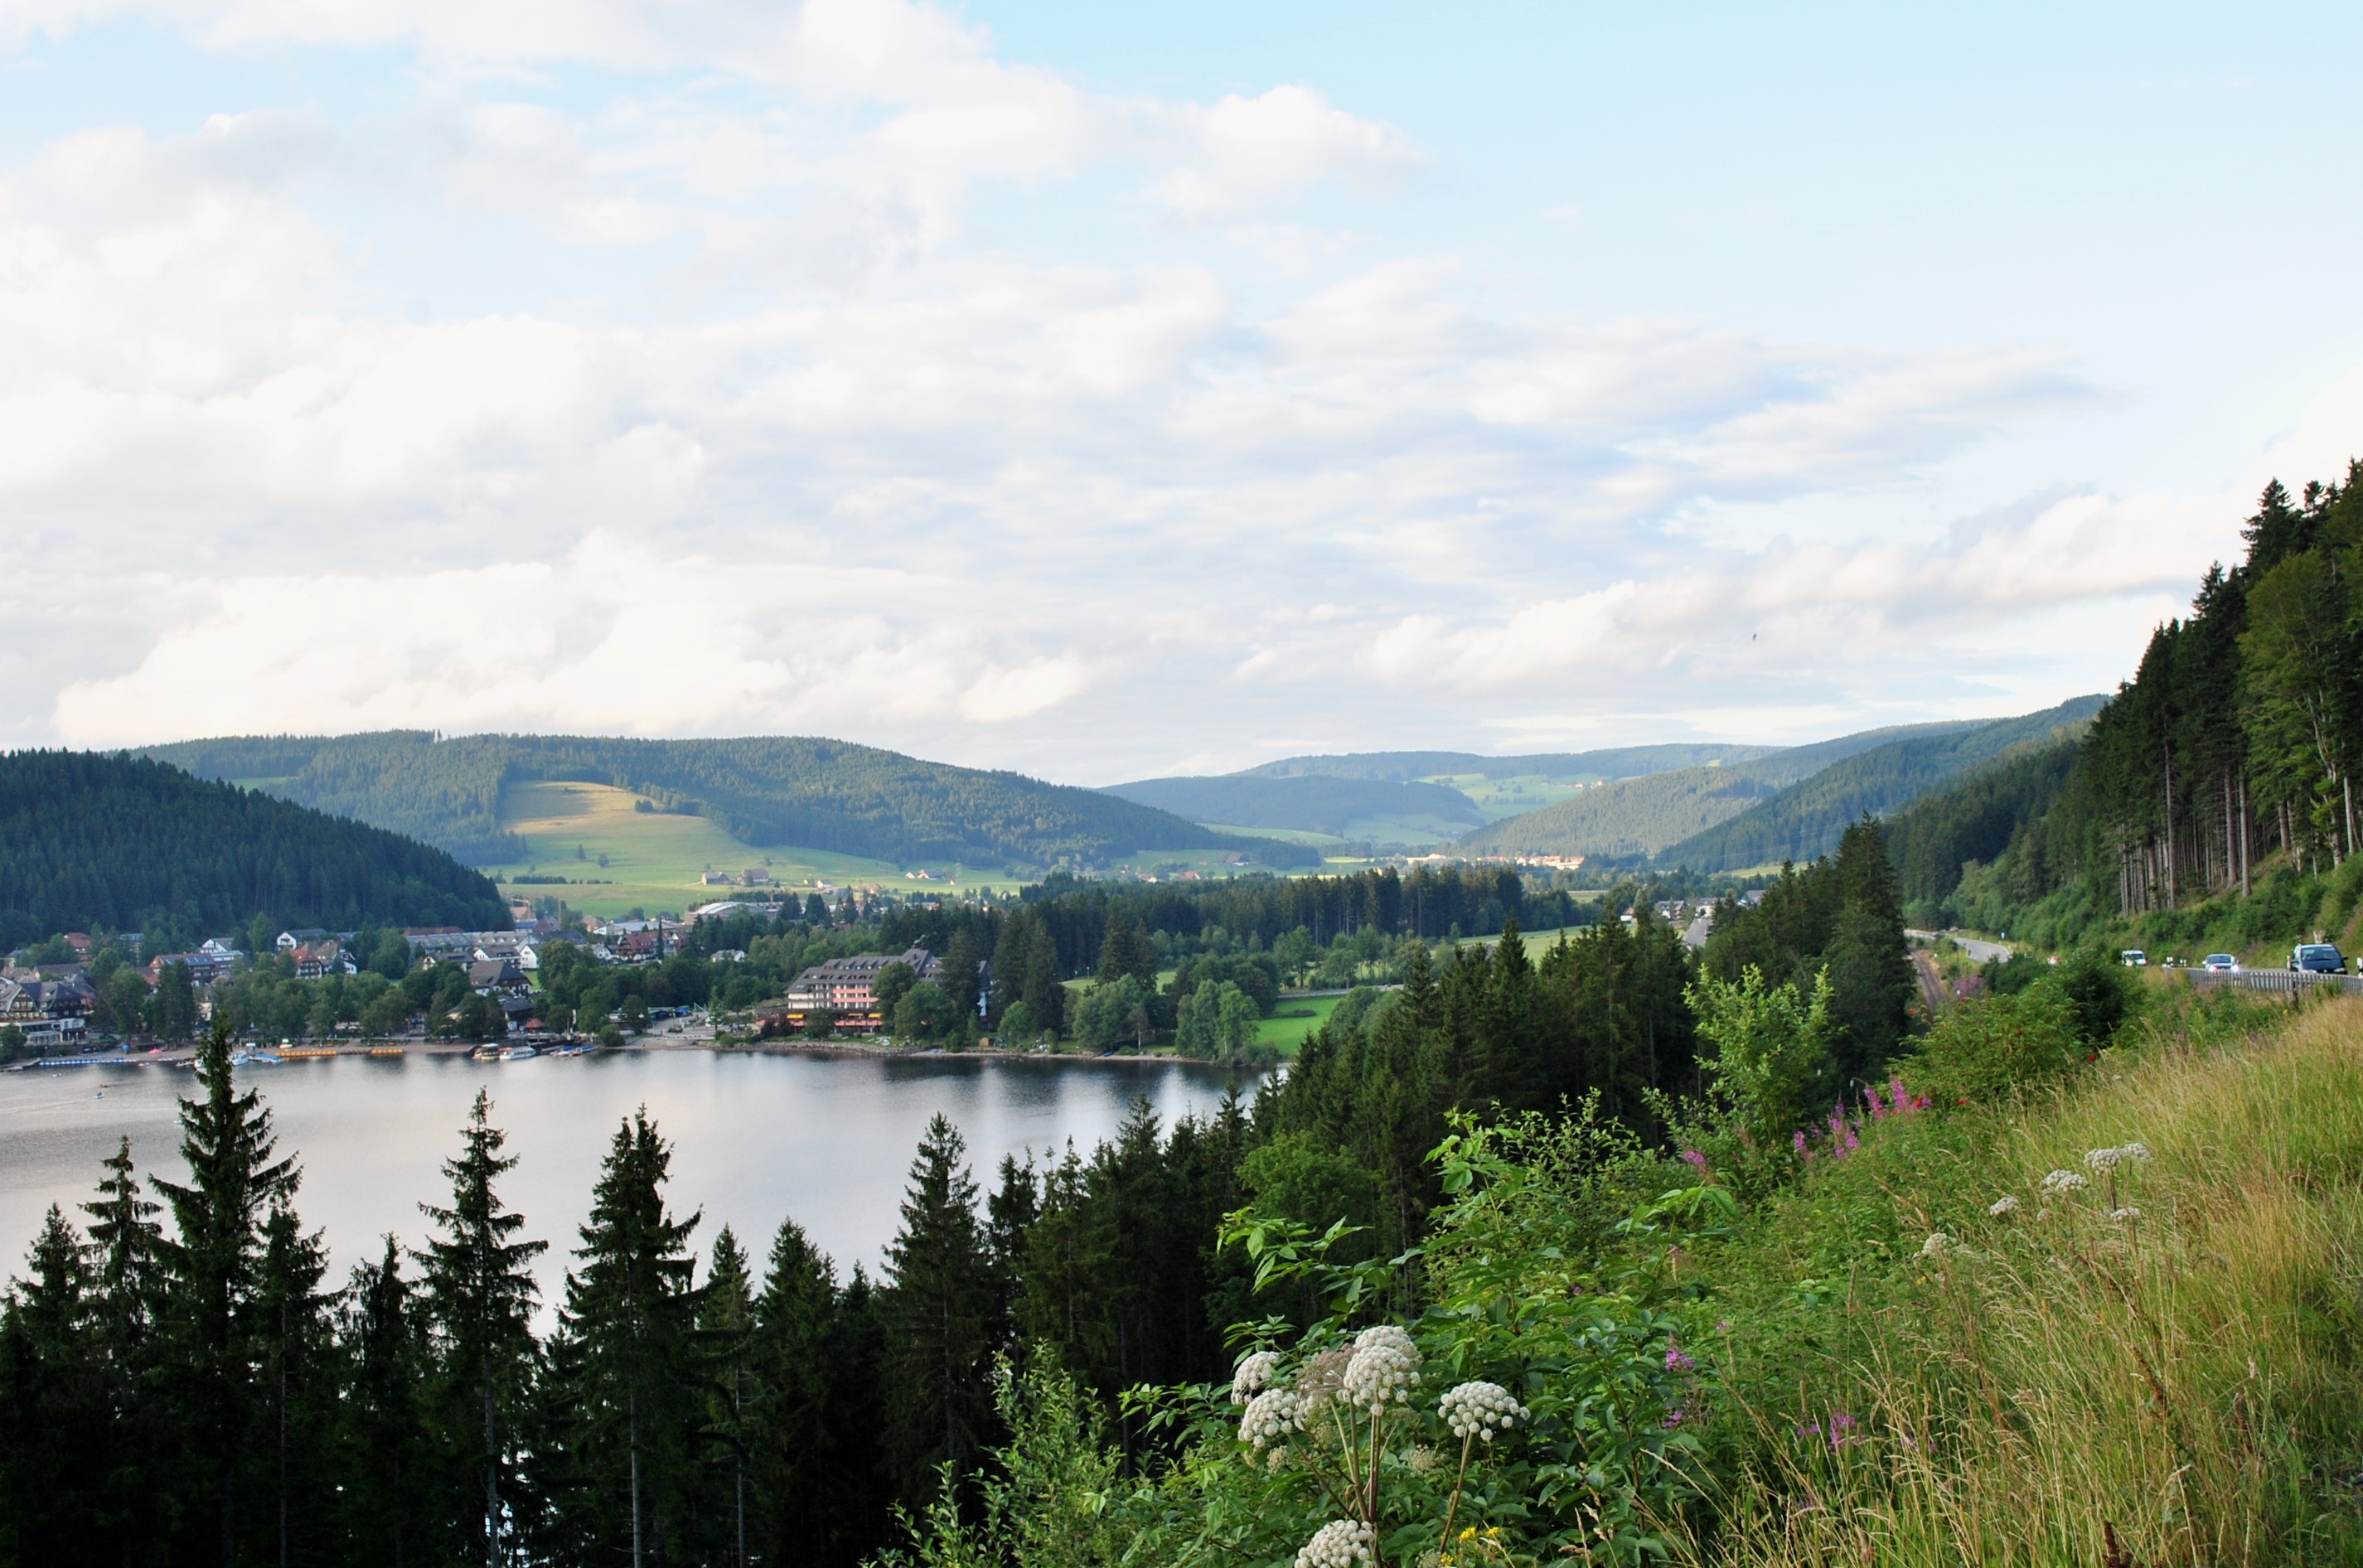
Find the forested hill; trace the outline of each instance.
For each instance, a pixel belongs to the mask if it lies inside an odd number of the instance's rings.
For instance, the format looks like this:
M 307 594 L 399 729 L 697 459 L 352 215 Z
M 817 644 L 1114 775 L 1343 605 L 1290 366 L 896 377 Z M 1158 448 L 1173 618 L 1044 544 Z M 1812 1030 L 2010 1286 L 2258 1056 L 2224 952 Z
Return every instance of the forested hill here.
M 1535 812 L 1511 817 L 1460 840 L 1458 847 L 1473 854 L 1578 855 L 1620 858 L 1647 857 L 1772 795 L 1775 786 L 1752 777 L 1743 766 L 1689 767 L 1594 786 Z
M 1483 815 L 1467 795 L 1447 786 L 1426 782 L 1316 775 L 1265 776 L 1243 775 L 1154 778 L 1107 787 L 1104 792 L 1175 813 L 1198 823 L 1255 828 L 1304 830 L 1339 835 L 1357 822 L 1375 818 L 1429 819 L 1446 834 L 1482 823 Z
M 1974 720 L 1874 729 L 1793 748 L 1751 748 L 1734 760 L 1654 773 L 1591 789 L 1530 813 L 1507 819 L 1461 840 L 1462 848 L 1483 853 L 1583 855 L 1618 858 L 1676 857 L 1675 846 L 1698 840 L 1724 823 L 1765 811 L 1784 790 L 1824 775 L 1838 775 L 1854 758 L 1925 744 L 1938 746 L 1985 727 Z M 1833 818 L 1823 848 L 1829 847 L 1850 817 Z
M 0 942 L 12 944 L 68 930 L 154 929 L 158 924 L 227 931 L 261 913 L 284 924 L 352 930 L 365 924 L 457 924 L 478 930 L 507 926 L 506 905 L 492 883 L 444 853 L 395 834 L 192 776 L 162 763 L 119 755 L 34 751 L 0 756 Z
M 2295 499 L 2276 480 L 2241 529 L 2246 557 L 2231 569 L 2211 568 L 2185 616 L 2158 627 L 2131 680 L 2102 705 L 2073 756 L 2047 753 L 2019 760 L 1898 818 L 1894 847 L 1907 896 L 1931 917 L 2069 942 L 2097 922 L 2152 921 L 2159 943 L 2195 936 L 2235 948 L 2345 925 L 2356 906 L 2357 878 L 2344 874 L 2335 898 L 2315 884 L 2363 845 L 2363 803 L 2352 780 L 2363 763 L 2363 464 L 2350 464 L 2344 484 L 2312 483 Z M 2196 907 L 2228 894 L 2210 913 Z
M 1926 726 L 1900 739 L 1835 760 L 1750 808 L 1662 852 L 1661 861 L 1700 871 L 1722 871 L 1811 860 L 1834 850 L 1847 826 L 1865 814 L 1881 817 L 2016 748 L 2041 746 L 2081 731 L 2106 699 L 2091 694 L 2036 713 L 1979 724 Z
M 441 739 L 424 732 L 384 732 L 339 737 L 237 737 L 153 747 L 145 752 L 207 777 L 241 780 L 286 799 L 406 833 L 483 864 L 517 857 L 523 847 L 500 827 L 500 791 L 509 783 L 534 780 L 586 780 L 637 791 L 662 809 L 707 816 L 749 845 L 808 847 L 903 863 L 937 858 L 1051 864 L 1063 856 L 1096 859 L 1156 849 L 1237 848 L 1270 863 L 1291 863 L 1310 854 L 1265 840 L 1229 838 L 1167 812 L 1098 791 L 1042 782 L 1015 773 L 962 768 L 843 742 L 808 737 L 671 740 L 483 734 Z
M 1226 777 L 1275 778 L 1313 777 L 1389 781 L 1409 781 L 1451 775 L 1476 775 L 1490 778 L 1537 776 L 1553 778 L 1622 778 L 1719 763 L 1729 764 L 1768 756 L 1778 748 L 1721 744 L 1674 743 L 1581 752 L 1497 756 L 1452 751 L 1396 751 L 1293 756 L 1260 765 Z

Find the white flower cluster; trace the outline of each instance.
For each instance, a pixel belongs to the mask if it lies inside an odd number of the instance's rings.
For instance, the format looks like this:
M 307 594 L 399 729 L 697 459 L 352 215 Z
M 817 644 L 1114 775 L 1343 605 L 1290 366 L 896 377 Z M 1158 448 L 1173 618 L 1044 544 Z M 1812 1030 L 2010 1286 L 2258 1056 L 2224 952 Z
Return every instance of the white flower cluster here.
M 2058 1194 L 2080 1191 L 2090 1186 L 2087 1178 L 2079 1173 L 2062 1169 L 2055 1169 L 2046 1176 L 2041 1185 L 2046 1194 Z
M 2089 1150 L 2082 1158 L 2087 1168 L 2097 1174 L 2106 1173 L 2113 1170 L 2123 1157 L 2120 1150 L 2114 1146 Z
M 1928 1234 L 1919 1252 L 1923 1257 L 1933 1259 L 1941 1257 L 1953 1243 L 1953 1239 L 1946 1232 L 1937 1231 Z
M 2112 1210 L 2109 1217 L 2113 1221 L 2129 1223 L 2139 1220 L 2142 1217 L 2142 1212 L 2137 1207 L 2126 1206 Z
M 1423 1358 L 1404 1330 L 1392 1325 L 1381 1325 L 1363 1331 L 1356 1339 L 1353 1353 L 1344 1373 L 1340 1392 L 1348 1403 L 1358 1408 L 1374 1411 L 1409 1399 Z
M 2153 1156 L 2146 1145 L 2138 1142 L 2131 1142 L 2119 1147 L 2118 1153 L 2124 1161 L 2138 1164 L 2149 1162 Z
M 1275 1388 L 1259 1391 L 1248 1404 L 1240 1420 L 1239 1440 L 1259 1449 L 1280 1441 L 1301 1424 L 1300 1398 L 1291 1390 Z
M 1471 1381 L 1453 1386 L 1439 1400 L 1439 1415 L 1455 1436 L 1465 1440 L 1472 1436 L 1491 1443 L 1496 1428 L 1505 1429 L 1530 1415 L 1502 1386 L 1487 1381 Z
M 1330 1522 L 1320 1529 L 1296 1556 L 1296 1568 L 1353 1568 L 1356 1563 L 1367 1563 L 1372 1560 L 1373 1531 L 1368 1523 L 1343 1519 Z
M 1236 1368 L 1230 1400 L 1235 1405 L 1244 1405 L 1270 1383 L 1280 1362 L 1277 1353 L 1268 1351 L 1258 1351 L 1243 1358 Z
M 1999 1218 L 2016 1211 L 2020 1207 L 2020 1200 L 2014 1195 L 2004 1195 L 1989 1207 L 1990 1215 Z

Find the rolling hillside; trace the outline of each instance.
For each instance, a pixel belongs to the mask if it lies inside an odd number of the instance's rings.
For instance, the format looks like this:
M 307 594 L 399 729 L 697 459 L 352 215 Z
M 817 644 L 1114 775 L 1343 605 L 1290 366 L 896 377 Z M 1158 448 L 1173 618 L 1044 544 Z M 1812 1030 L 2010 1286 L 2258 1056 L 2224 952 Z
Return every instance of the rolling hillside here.
M 1777 787 L 1752 777 L 1742 767 L 1698 767 L 1597 785 L 1540 810 L 1509 818 L 1460 840 L 1458 847 L 1473 854 L 1573 855 L 1623 858 L 1647 856 L 1744 811 L 1774 794 Z
M 790 737 L 669 741 L 592 737 L 477 735 L 440 740 L 424 732 L 390 732 L 339 737 L 240 737 L 151 747 L 144 753 L 210 778 L 239 780 L 283 798 L 413 834 L 479 864 L 516 863 L 528 848 L 503 822 L 504 790 L 541 780 L 596 783 L 638 793 L 654 811 L 706 816 L 747 846 L 793 845 L 898 864 L 933 860 L 1049 865 L 1065 856 L 1101 861 L 1148 850 L 1236 850 L 1272 865 L 1314 858 L 1307 851 L 1266 840 L 1228 837 L 1155 808 L 1090 790 L 1048 784 L 1013 773 L 962 768 L 826 739 Z
M 1726 764 L 1770 755 L 1776 748 L 1731 745 L 1679 743 L 1581 752 L 1493 756 L 1453 751 L 1402 751 L 1299 756 L 1281 759 L 1223 777 L 1322 777 L 1352 779 L 1414 781 L 1452 775 L 1474 775 L 1493 778 L 1526 776 L 1584 781 L 1623 778 L 1723 762 Z
M 1958 721 L 1869 730 L 1807 745 L 1765 751 L 1716 766 L 1681 768 L 1588 790 L 1529 813 L 1507 818 L 1459 841 L 1472 853 L 1582 855 L 1617 858 L 1643 856 L 1700 869 L 1728 869 L 1817 855 L 1834 845 L 1846 823 L 1867 810 L 1880 815 L 2009 749 L 2089 717 L 2101 700 L 2090 697 L 2039 714 L 2002 721 Z
M 1354 823 L 1372 820 L 1427 825 L 1434 835 L 1448 837 L 1485 822 L 1483 814 L 1464 792 L 1437 783 L 1316 775 L 1268 776 L 1244 775 L 1155 778 L 1107 787 L 1105 792 L 1204 823 L 1220 823 L 1246 828 L 1289 829 L 1344 836 Z
M 1660 861 L 1703 871 L 1730 870 L 1808 860 L 1834 850 L 1846 825 L 1866 813 L 1881 818 L 2007 753 L 2080 733 L 2106 700 L 2096 695 L 2077 699 L 2041 712 L 1970 726 L 1930 727 L 1836 760 L 1772 797 L 1661 852 Z
M 350 930 L 365 924 L 459 924 L 477 929 L 507 927 L 506 905 L 492 883 L 443 852 L 389 832 L 192 776 L 178 768 L 122 755 L 36 751 L 0 756 L 0 943 L 17 943 L 69 930 L 137 930 L 162 921 L 219 933 L 262 914 L 283 923 Z

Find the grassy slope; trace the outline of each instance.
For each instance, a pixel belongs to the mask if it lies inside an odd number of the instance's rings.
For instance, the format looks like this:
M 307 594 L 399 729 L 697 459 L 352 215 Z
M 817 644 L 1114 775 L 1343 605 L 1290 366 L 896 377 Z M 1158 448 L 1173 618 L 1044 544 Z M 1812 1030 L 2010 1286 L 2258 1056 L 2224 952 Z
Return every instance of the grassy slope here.
M 1680 1554 L 1693 1562 L 1730 1564 L 2102 1564 L 2112 1533 L 2130 1563 L 2351 1563 L 2363 1560 L 2357 1476 L 2363 1459 L 2363 1000 L 2337 1000 L 2294 1014 L 2227 998 L 2200 1009 L 2175 987 L 2182 1016 L 2135 1026 L 2079 1082 L 2007 1108 L 1960 1107 L 1884 1124 L 1854 1158 L 1822 1167 L 1758 1213 L 1738 1239 L 1701 1250 L 1699 1276 L 1727 1308 L 1729 1330 L 1720 1348 L 1745 1462 L 1721 1528 Z M 2084 1151 L 2136 1141 L 2156 1154 L 2106 1195 L 2101 1184 L 2043 1208 L 2041 1179 L 2051 1169 L 2082 1170 Z M 1947 1232 L 1963 1250 L 1923 1255 L 1932 1231 Z M 1988 1207 L 2007 1194 L 2021 1207 L 1999 1218 Z M 2110 1219 L 2110 1197 L 2141 1218 Z
M 1277 1046 L 1284 1057 L 1294 1058 L 1306 1038 L 1325 1024 L 1342 998 L 1335 996 L 1304 999 L 1281 998 L 1275 1017 L 1261 1020 L 1258 1027 L 1258 1043 Z
M 702 885 L 701 875 L 708 867 L 735 874 L 767 862 L 774 879 L 792 889 L 810 890 L 823 881 L 838 886 L 875 885 L 906 891 L 937 885 L 906 880 L 902 868 L 886 862 L 803 849 L 748 846 L 705 817 L 637 812 L 635 793 L 594 783 L 548 782 L 512 786 L 503 795 L 501 824 L 528 845 L 527 859 L 487 872 L 500 878 L 535 867 L 543 874 L 591 880 L 566 886 L 504 885 L 505 889 L 530 896 L 553 895 L 586 913 L 614 916 L 634 907 L 677 911 L 714 900 L 748 896 L 748 889 Z M 962 875 L 959 887 L 968 890 L 989 884 L 977 876 Z M 996 874 L 989 885 L 1015 885 Z M 611 864 L 603 869 L 596 860 L 604 853 Z M 573 857 L 579 844 L 586 858 Z

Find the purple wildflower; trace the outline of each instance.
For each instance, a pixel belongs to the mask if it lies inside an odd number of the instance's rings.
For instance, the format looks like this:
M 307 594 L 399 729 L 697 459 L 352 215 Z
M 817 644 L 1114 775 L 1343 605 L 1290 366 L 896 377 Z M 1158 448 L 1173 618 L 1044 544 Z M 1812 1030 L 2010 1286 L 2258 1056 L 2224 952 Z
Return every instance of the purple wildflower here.
M 1810 1157 L 1804 1132 L 1801 1129 L 1793 1134 L 1792 1143 L 1795 1152 L 1799 1156 Z
M 1685 1149 L 1681 1152 L 1681 1157 L 1703 1174 L 1708 1170 L 1708 1161 L 1702 1152 L 1692 1149 Z
M 1678 1405 L 1670 1409 L 1660 1423 L 1664 1430 L 1672 1430 L 1681 1427 L 1688 1417 L 1684 1408 Z
M 1695 1362 L 1670 1340 L 1665 1358 L 1665 1368 L 1670 1372 L 1689 1372 L 1694 1369 Z

